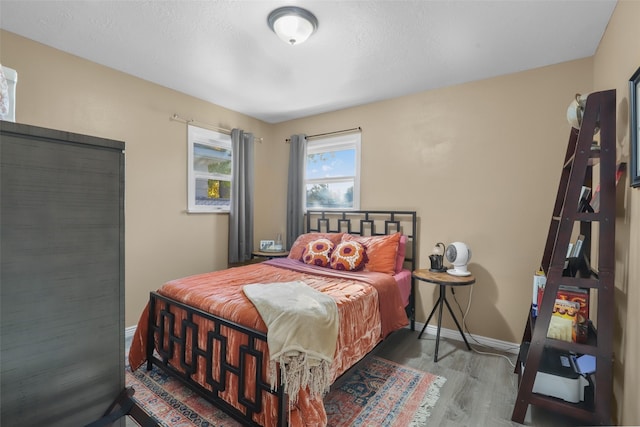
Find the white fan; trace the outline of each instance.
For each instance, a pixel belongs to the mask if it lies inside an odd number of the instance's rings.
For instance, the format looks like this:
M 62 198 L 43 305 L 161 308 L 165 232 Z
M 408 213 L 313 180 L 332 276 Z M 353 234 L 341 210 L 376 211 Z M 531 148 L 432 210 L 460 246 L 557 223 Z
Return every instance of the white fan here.
M 580 131 L 587 100 L 589 94 L 584 95 L 576 94 L 574 100 L 570 104 L 567 110 L 567 120 L 572 127 Z M 594 130 L 594 134 L 597 134 L 599 131 L 599 121 L 597 121 Z
M 446 248 L 445 255 L 448 261 L 453 265 L 454 269 L 448 269 L 446 273 L 457 276 L 469 276 L 471 273 L 467 270 L 467 265 L 472 256 L 471 251 L 465 243 L 459 242 L 453 242 Z

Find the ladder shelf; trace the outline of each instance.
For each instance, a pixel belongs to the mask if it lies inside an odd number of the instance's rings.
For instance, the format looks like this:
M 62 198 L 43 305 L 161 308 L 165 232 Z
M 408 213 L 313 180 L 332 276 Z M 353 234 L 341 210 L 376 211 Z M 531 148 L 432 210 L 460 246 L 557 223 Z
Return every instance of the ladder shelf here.
M 559 185 L 540 267 L 546 277 L 546 283 L 536 319 L 531 306 L 528 314 L 516 370 L 519 380 L 518 392 L 512 415 L 512 421 L 523 423 L 529 405 L 545 408 L 593 424 L 610 425 L 612 396 L 614 281 L 616 156 L 615 120 L 616 104 L 615 89 L 591 93 L 586 100 L 580 129 L 571 129 Z M 548 349 L 555 349 L 578 355 L 588 354 L 595 358 L 595 372 L 587 377 L 590 385 L 583 401 L 574 403 L 533 391 L 544 353 Z M 571 342 L 547 337 L 558 292 L 561 286 L 583 288 L 591 297 L 587 342 Z M 597 163 L 599 176 L 599 208 L 595 209 L 581 204 L 582 186 L 593 186 L 594 167 Z M 567 274 L 567 250 L 575 233 L 584 236 L 580 257 L 572 260 L 575 267 Z M 597 260 L 597 270 L 592 270 L 591 259 Z M 599 134 L 599 144 L 594 144 L 594 137 Z

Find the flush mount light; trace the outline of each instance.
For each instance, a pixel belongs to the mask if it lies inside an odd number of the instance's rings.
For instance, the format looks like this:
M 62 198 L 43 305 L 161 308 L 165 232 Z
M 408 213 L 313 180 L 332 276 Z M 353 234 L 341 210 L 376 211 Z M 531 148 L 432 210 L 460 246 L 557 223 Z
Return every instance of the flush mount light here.
M 315 32 L 318 26 L 318 20 L 312 13 L 305 9 L 293 6 L 285 6 L 274 10 L 270 13 L 267 20 L 269 26 L 276 34 L 282 40 L 288 44 L 294 45 L 302 43 L 307 40 L 309 36 Z

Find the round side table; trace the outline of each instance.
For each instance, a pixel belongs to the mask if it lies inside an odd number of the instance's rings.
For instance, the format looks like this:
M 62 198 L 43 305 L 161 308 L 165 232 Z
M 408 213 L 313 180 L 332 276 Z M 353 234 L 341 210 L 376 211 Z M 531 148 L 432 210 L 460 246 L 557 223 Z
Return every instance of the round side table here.
M 289 251 L 263 251 L 257 250 L 252 252 L 252 256 L 251 254 L 252 259 L 256 257 L 261 257 L 270 259 L 275 258 L 279 258 L 286 257 L 289 255 Z
M 475 279 L 473 275 L 465 276 L 456 276 L 443 272 L 433 272 L 427 269 L 418 269 L 413 272 L 413 277 L 421 281 L 439 285 L 439 297 L 429 315 L 418 337 L 420 339 L 435 311 L 439 307 L 438 323 L 434 358 L 434 362 L 438 362 L 438 355 L 439 343 L 443 310 L 443 306 L 446 305 L 465 343 L 468 349 L 472 350 L 456 317 L 449 303 L 446 298 L 446 286 L 465 286 L 475 284 Z

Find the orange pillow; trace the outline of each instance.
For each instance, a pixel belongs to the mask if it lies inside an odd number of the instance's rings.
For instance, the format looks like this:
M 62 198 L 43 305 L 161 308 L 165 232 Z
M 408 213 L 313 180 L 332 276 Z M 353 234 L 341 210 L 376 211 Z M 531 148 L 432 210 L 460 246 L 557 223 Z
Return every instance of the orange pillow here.
M 331 254 L 334 249 L 335 244 L 328 239 L 322 238 L 308 243 L 303 253 L 302 260 L 307 264 L 325 267 L 329 265 Z
M 367 260 L 366 250 L 363 245 L 355 241 L 343 241 L 336 246 L 331 256 L 330 262 L 330 266 L 332 269 L 346 271 L 356 271 L 363 268 Z
M 342 237 L 344 233 L 329 233 L 312 232 L 300 235 L 293 244 L 291 248 L 289 253 L 288 258 L 298 260 L 302 260 L 303 253 L 308 243 L 321 238 L 325 238 L 328 239 L 336 245 L 340 242 Z
M 368 260 L 364 267 L 364 271 L 371 271 L 384 273 L 393 275 L 395 273 L 396 259 L 401 233 L 400 231 L 390 235 L 370 236 L 358 236 L 347 234 L 343 235 L 342 241 L 356 241 L 362 244 L 365 248 Z

